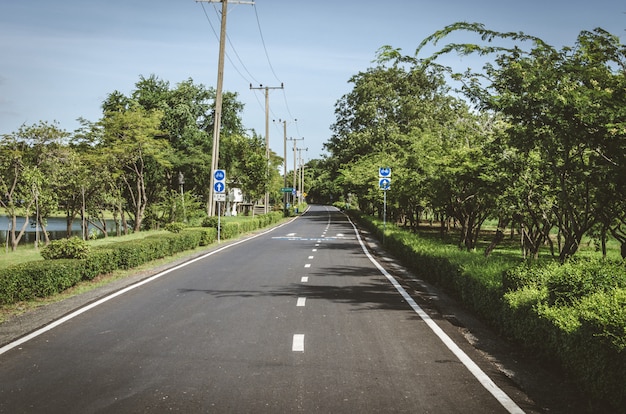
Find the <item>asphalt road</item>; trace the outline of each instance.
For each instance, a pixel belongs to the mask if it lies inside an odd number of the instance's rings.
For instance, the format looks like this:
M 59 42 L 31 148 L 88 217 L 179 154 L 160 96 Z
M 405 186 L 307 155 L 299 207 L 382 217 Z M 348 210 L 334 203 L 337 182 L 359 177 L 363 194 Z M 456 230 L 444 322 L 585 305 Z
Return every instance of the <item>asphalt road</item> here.
M 447 320 L 428 317 L 384 267 L 369 259 L 351 222 L 333 207 L 315 206 L 296 220 L 255 237 L 223 246 L 204 256 L 143 281 L 140 286 L 129 289 L 66 318 L 54 328 L 32 335 L 28 340 L 0 348 L 0 413 L 142 413 L 146 412 L 225 413 L 401 413 L 482 413 L 537 412 L 528 398 L 464 340 Z

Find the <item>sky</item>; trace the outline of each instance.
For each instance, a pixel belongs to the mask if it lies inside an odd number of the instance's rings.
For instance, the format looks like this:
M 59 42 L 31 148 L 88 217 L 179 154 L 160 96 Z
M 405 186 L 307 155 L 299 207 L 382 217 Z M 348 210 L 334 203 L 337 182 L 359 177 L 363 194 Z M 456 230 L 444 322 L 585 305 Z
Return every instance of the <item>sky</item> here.
M 269 138 L 271 150 L 283 155 L 283 120 L 287 120 L 287 138 L 293 138 L 305 159 L 320 158 L 325 152 L 322 145 L 331 137 L 335 105 L 352 87 L 348 79 L 374 66 L 377 49 L 385 45 L 401 49 L 404 54 L 413 55 L 422 39 L 450 24 L 461 21 L 483 23 L 489 30 L 521 32 L 538 37 L 556 47 L 573 46 L 580 31 L 600 27 L 620 37 L 623 44 L 626 33 L 626 4 L 616 0 L 432 0 L 257 0 L 251 5 L 228 0 L 227 43 L 223 90 L 237 93 L 244 106 L 243 125 L 265 136 L 265 91 L 249 87 L 285 87 L 269 90 Z M 101 104 L 113 90 L 129 95 L 140 78 L 155 75 L 172 86 L 190 78 L 198 84 L 216 88 L 217 76 L 221 3 L 199 2 L 192 0 L 33 0 L 13 1 L 5 0 L 0 3 L 0 135 L 14 132 L 22 125 L 31 125 L 42 121 L 58 123 L 59 127 L 71 132 L 79 127 L 78 118 L 96 121 L 102 117 Z M 473 58 L 447 55 L 438 62 L 463 70 L 468 67 L 477 68 L 483 65 Z M 449 41 L 478 42 L 468 34 Z M 438 48 L 427 48 L 423 57 Z M 294 140 L 287 143 L 291 151 Z

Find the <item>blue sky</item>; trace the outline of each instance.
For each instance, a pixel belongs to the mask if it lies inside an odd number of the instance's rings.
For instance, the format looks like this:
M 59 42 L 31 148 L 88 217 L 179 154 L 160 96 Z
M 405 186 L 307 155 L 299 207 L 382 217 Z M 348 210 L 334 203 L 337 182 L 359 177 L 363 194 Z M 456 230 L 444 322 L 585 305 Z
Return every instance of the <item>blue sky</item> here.
M 270 147 L 282 156 L 283 126 L 271 120 L 287 119 L 287 137 L 304 138 L 297 146 L 309 148 L 305 158 L 318 158 L 331 134 L 330 127 L 335 120 L 334 105 L 350 89 L 349 78 L 371 66 L 377 50 L 386 44 L 410 54 L 425 37 L 449 24 L 459 21 L 484 23 L 489 29 L 501 31 L 521 31 L 541 38 L 554 46 L 573 45 L 580 31 L 601 27 L 623 39 L 626 27 L 626 5 L 616 0 L 583 1 L 579 0 L 476 0 L 472 1 L 452 0 L 427 1 L 413 0 L 256 0 L 255 6 L 230 4 L 227 28 L 229 40 L 225 70 L 224 89 L 238 93 L 244 105 L 243 125 L 265 134 L 264 92 L 249 89 L 249 85 L 285 86 L 284 91 L 270 91 Z M 77 118 L 82 117 L 95 122 L 101 117 L 101 102 L 115 89 L 128 95 L 141 75 L 146 76 L 153 74 L 173 85 L 191 77 L 197 83 L 215 87 L 217 76 L 218 40 L 213 30 L 219 32 L 219 3 L 198 3 L 193 0 L 25 0 L 0 2 L 0 134 L 13 132 L 23 124 L 58 121 L 61 128 L 71 131 L 78 127 Z M 476 60 L 449 55 L 441 62 L 460 68 L 481 66 Z M 477 41 L 469 37 L 453 39 L 457 41 Z

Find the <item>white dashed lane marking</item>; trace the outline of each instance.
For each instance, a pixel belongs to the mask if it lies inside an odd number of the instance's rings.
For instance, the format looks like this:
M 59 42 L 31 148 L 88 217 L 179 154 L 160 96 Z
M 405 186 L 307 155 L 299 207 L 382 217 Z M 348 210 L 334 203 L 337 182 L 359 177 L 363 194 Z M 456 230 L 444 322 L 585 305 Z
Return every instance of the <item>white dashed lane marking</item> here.
M 309 279 L 307 276 L 303 276 L 301 279 L 302 284 L 303 283 L 307 283 Z
M 306 303 L 306 298 L 304 297 L 300 297 L 297 299 L 297 303 L 296 306 L 299 307 L 304 307 Z
M 292 347 L 292 351 L 295 352 L 304 352 L 304 334 L 294 334 L 293 336 Z

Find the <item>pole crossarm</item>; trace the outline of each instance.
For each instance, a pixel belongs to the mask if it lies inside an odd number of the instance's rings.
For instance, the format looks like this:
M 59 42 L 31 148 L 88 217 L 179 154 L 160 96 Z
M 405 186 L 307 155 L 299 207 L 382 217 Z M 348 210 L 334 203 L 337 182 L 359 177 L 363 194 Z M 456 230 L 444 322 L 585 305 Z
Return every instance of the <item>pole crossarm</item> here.
M 253 5 L 256 3 L 253 1 L 241 1 L 231 0 L 227 0 L 228 3 L 235 4 L 246 4 Z M 224 1 L 225 0 L 196 0 L 197 3 L 203 2 L 212 3 L 220 3 Z

